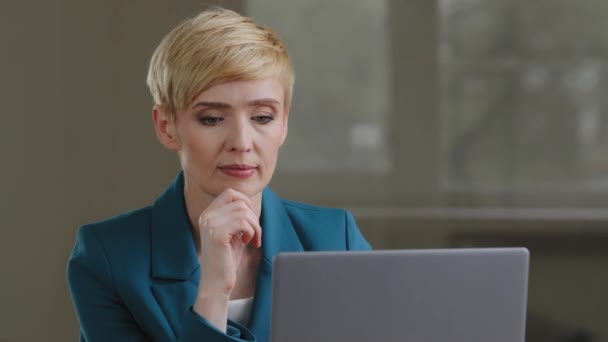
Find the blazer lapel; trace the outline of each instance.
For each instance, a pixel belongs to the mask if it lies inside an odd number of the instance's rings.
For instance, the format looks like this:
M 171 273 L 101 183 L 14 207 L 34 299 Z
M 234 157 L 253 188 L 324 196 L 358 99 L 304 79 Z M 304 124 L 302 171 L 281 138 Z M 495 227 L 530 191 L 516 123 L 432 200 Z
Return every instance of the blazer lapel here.
M 183 195 L 184 181 L 182 172 L 156 201 L 153 206 L 151 221 L 151 276 L 154 280 L 152 287 L 152 291 L 175 335 L 180 329 L 182 318 L 194 301 L 196 296 L 200 274 L 200 270 Z
M 249 326 L 256 336 L 259 341 L 268 341 L 271 316 L 272 267 L 275 255 L 283 251 L 303 251 L 303 248 L 290 219 L 284 207 L 282 200 L 275 195 L 268 187 L 263 191 L 262 202 L 262 211 L 260 221 L 262 229 L 262 252 L 263 254 L 256 283 L 256 288 L 251 318 Z

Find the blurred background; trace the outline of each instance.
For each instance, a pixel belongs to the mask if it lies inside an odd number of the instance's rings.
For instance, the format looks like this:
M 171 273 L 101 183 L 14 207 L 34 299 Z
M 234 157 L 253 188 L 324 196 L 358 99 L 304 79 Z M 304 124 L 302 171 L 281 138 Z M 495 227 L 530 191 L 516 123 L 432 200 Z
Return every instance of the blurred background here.
M 554 342 L 608 341 L 608 156 L 608 19 L 608 2 L 601 0 L 317 0 L 275 1 L 60 0 L 0 2 L 1 153 L 6 157 L 1 169 L 0 294 L 0 341 L 76 341 L 79 327 L 67 290 L 66 265 L 79 225 L 147 205 L 172 181 L 179 169 L 177 159 L 156 141 L 151 120 L 152 101 L 145 84 L 148 60 L 163 36 L 179 22 L 212 4 L 240 11 L 273 28 L 285 39 L 296 67 L 296 84 L 288 136 L 272 186 L 282 197 L 352 210 L 364 235 L 376 249 L 502 246 L 527 246 L 531 252 L 527 341 Z

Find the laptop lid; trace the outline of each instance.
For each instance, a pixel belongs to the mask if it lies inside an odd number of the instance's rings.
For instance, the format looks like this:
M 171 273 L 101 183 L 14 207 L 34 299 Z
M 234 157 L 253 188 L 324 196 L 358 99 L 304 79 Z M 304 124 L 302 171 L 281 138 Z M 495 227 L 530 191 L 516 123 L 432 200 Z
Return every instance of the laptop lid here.
M 524 342 L 527 299 L 529 252 L 524 248 L 482 248 L 478 249 L 446 249 L 351 252 L 323 252 L 281 253 L 275 257 L 273 275 L 271 334 L 271 342 L 330 341 L 334 342 L 383 341 L 441 342 Z

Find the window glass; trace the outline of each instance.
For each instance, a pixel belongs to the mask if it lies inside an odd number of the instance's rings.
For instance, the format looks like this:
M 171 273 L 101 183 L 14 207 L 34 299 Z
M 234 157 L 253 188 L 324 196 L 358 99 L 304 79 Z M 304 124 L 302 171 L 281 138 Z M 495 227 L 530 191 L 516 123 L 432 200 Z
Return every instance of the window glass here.
M 591 190 L 608 189 L 608 48 L 606 42 L 608 2 L 599 0 L 582 0 L 576 1 L 554 0 L 517 1 L 509 0 L 439 0 L 440 18 L 439 60 L 440 74 L 440 109 L 443 185 L 449 189 L 471 190 L 518 189 L 543 190 L 566 189 Z

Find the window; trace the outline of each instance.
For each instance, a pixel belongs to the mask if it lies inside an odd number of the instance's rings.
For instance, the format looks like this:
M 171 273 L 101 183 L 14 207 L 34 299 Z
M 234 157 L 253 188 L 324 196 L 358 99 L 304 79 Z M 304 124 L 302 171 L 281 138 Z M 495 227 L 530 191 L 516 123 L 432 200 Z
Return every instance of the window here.
M 439 60 L 440 71 L 442 174 L 443 185 L 449 190 L 480 191 L 533 191 L 537 192 L 574 191 L 608 191 L 608 58 L 606 39 L 608 3 L 593 0 L 573 1 L 539 0 L 534 2 L 502 0 L 440 0 L 441 26 Z
M 595 0 L 569 1 L 540 0 L 534 2 L 503 0 L 322 1 L 312 0 L 293 3 L 264 1 L 246 1 L 247 13 L 276 29 L 285 39 L 296 64 L 296 88 L 288 137 L 272 187 L 285 197 L 324 204 L 351 207 L 437 208 L 508 207 L 532 208 L 537 207 L 596 207 L 608 199 L 608 100 L 607 47 L 602 42 L 608 6 Z

